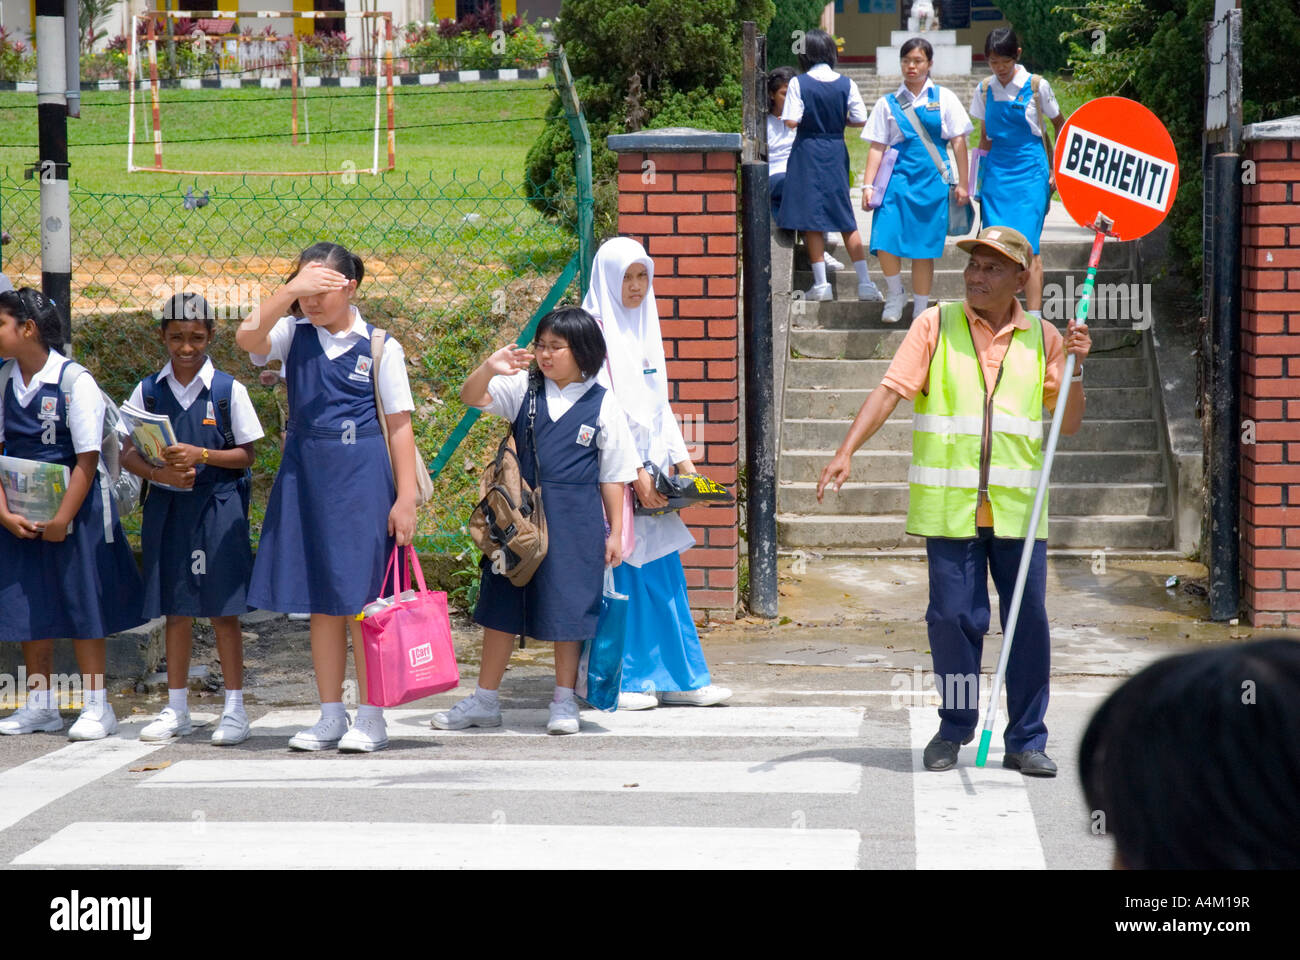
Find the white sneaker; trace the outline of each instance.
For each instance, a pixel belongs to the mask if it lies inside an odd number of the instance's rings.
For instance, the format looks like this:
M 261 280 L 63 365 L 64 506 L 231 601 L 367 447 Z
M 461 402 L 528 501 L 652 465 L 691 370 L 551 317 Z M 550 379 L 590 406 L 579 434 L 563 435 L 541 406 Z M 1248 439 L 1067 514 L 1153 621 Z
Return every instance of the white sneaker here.
M 0 735 L 18 735 L 36 732 L 57 732 L 62 730 L 63 720 L 57 709 L 34 709 L 29 702 L 9 716 L 0 721 Z
M 299 732 L 289 740 L 289 747 L 294 750 L 315 751 L 336 747 L 348 729 L 349 719 L 346 713 L 342 716 L 329 718 L 322 716 L 313 727 Z
M 192 730 L 192 722 L 188 710 L 181 714 L 170 706 L 166 706 L 160 713 L 157 719 L 145 726 L 140 734 L 139 739 L 145 742 L 167 741 L 172 739 L 190 734 Z
M 437 729 L 450 730 L 459 730 L 474 726 L 483 727 L 496 727 L 501 725 L 502 721 L 499 703 L 491 706 L 487 705 L 473 694 L 454 704 L 451 710 L 435 713 L 430 724 Z
M 629 711 L 644 710 L 657 707 L 659 703 L 658 697 L 653 694 L 630 692 L 620 692 L 618 699 L 617 710 Z
M 710 684 L 699 689 L 688 691 L 667 691 L 660 694 L 663 703 L 668 704 L 703 706 L 710 706 L 723 703 L 732 696 L 732 691 L 727 688 Z
M 885 300 L 883 293 L 878 289 L 874 282 L 868 281 L 864 283 L 859 283 L 857 292 L 859 301 L 872 302 L 881 302 Z
M 248 739 L 251 733 L 251 726 L 244 711 L 234 712 L 223 712 L 218 725 L 214 731 L 210 741 L 213 745 L 224 746 L 232 746 L 243 742 Z
M 88 705 L 82 709 L 79 717 L 69 729 L 67 738 L 71 741 L 90 741 L 103 739 L 117 732 L 118 723 L 111 705 L 105 701 L 101 709 Z
M 882 315 L 882 321 L 886 323 L 897 323 L 901 318 L 902 312 L 907 299 L 905 292 L 901 292 L 895 295 L 891 294 L 885 300 L 885 305 Z
M 803 298 L 807 301 L 818 302 L 832 301 L 833 297 L 833 289 L 831 283 L 814 284 L 805 294 Z
M 338 742 L 339 752 L 372 752 L 383 749 L 389 744 L 386 734 L 386 723 L 383 717 L 358 717 L 353 726 Z
M 575 734 L 579 732 L 580 725 L 578 704 L 575 699 L 570 698 L 563 701 L 551 703 L 549 717 L 547 725 L 547 733 L 554 735 Z
M 845 265 L 832 256 L 829 252 L 826 252 L 823 257 L 823 261 L 828 269 L 835 270 L 841 270 L 845 268 Z

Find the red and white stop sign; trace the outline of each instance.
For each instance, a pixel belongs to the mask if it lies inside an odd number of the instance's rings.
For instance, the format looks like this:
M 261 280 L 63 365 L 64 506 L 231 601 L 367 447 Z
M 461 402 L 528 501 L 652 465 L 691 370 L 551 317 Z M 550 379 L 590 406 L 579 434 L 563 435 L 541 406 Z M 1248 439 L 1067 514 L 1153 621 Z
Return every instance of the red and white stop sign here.
M 1174 203 L 1178 182 L 1178 161 L 1173 142 L 1159 118 L 1142 104 L 1122 97 L 1102 97 L 1083 104 L 1069 118 L 1057 139 L 1054 160 L 1056 186 L 1069 215 L 1080 225 L 1091 229 L 1099 213 L 1113 221 L 1111 231 L 1119 240 L 1134 240 L 1148 233 L 1161 223 Z

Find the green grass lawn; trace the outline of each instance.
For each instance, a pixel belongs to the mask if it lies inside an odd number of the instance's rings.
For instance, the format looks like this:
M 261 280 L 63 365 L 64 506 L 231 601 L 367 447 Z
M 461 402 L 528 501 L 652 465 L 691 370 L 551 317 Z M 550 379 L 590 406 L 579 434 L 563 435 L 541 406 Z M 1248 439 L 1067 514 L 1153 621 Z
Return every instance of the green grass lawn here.
M 397 164 L 393 173 L 326 177 L 202 176 L 126 172 L 127 93 L 84 91 L 82 119 L 68 121 L 72 203 L 74 349 L 113 397 L 123 400 L 135 382 L 164 363 L 151 310 L 177 287 L 202 291 L 221 310 L 226 294 L 255 300 L 282 281 L 298 251 L 321 239 L 339 242 L 360 254 L 368 271 L 357 298 L 363 316 L 390 329 L 406 349 L 415 401 L 417 441 L 429 461 L 464 411 L 457 396 L 462 380 L 488 351 L 516 336 L 578 245 L 573 235 L 526 203 L 523 164 L 554 92 L 548 80 L 396 88 Z M 375 91 L 326 88 L 305 91 L 300 107 L 300 145 L 290 144 L 290 103 L 287 90 L 164 90 L 160 92 L 165 167 L 241 171 L 363 168 L 371 164 Z M 38 159 L 35 94 L 0 93 L 0 222 L 15 239 L 3 248 L 3 268 L 16 284 L 40 285 L 39 182 L 22 177 L 22 168 Z M 475 470 L 503 428 L 485 418 L 473 431 L 440 480 L 435 502 L 420 512 L 425 548 L 469 545 L 460 531 L 475 498 Z M 236 317 L 219 316 L 213 360 L 248 384 L 268 439 L 259 442 L 252 516 L 255 534 L 279 459 L 277 436 L 283 392 L 259 386 L 247 357 L 232 344 Z M 148 94 L 136 102 L 137 166 L 153 162 Z M 187 186 L 211 196 L 205 207 L 186 211 L 182 201 Z M 381 165 L 387 160 L 381 132 Z
M 289 90 L 163 90 L 159 92 L 164 166 L 172 169 L 254 171 L 340 169 L 346 160 L 363 169 L 371 164 L 375 105 L 374 89 L 317 88 L 300 90 L 300 143 L 291 145 L 291 102 Z M 525 154 L 541 128 L 540 118 L 554 93 L 549 79 L 536 81 L 494 82 L 394 88 L 398 174 L 422 180 L 431 174 L 485 170 L 509 172 L 513 179 L 521 179 Z M 68 119 L 70 171 L 75 185 L 93 191 L 153 193 L 173 189 L 178 179 L 172 175 L 126 172 L 127 92 L 84 91 L 81 119 Z M 36 94 L 5 92 L 0 93 L 0 167 L 20 168 L 37 160 Z M 136 166 L 153 165 L 150 100 L 146 90 L 136 99 Z M 381 113 L 380 162 L 387 162 Z M 200 187 L 210 187 L 223 178 L 204 178 Z

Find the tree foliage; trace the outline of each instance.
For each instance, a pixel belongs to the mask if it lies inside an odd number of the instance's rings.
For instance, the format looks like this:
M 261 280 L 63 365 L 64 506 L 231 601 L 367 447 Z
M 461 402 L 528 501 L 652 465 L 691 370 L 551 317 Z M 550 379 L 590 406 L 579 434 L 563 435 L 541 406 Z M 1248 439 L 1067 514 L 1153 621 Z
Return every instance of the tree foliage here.
M 1214 0 L 1095 0 L 1084 7 L 1072 8 L 1077 40 L 1071 60 L 1077 79 L 1083 81 L 1094 96 L 1121 95 L 1142 102 L 1164 122 L 1178 151 L 1180 169 L 1180 189 L 1169 219 L 1174 253 L 1183 255 L 1197 275 L 1201 267 L 1202 135 L 1205 110 L 1204 25 L 1213 18 Z M 1300 9 L 1293 0 L 1251 0 L 1243 10 L 1243 123 L 1250 123 L 1300 113 L 1300 61 L 1294 52 L 1300 48 Z
M 797 54 L 792 50 L 794 31 L 807 31 L 819 26 L 821 14 L 825 6 L 824 0 L 775 0 L 776 12 L 767 31 L 767 61 L 769 69 L 779 66 L 797 67 Z
M 566 0 L 556 31 L 556 42 L 565 50 L 591 136 L 593 176 L 596 182 L 596 237 L 611 236 L 617 228 L 616 155 L 605 146 L 607 135 L 649 128 L 688 126 L 725 131 L 741 130 L 741 90 L 742 22 L 753 19 L 760 33 L 765 32 L 774 12 L 772 0 Z M 548 109 L 544 130 L 530 149 L 526 164 L 528 191 L 538 209 L 576 223 L 569 199 L 574 191 L 572 139 L 558 95 Z
M 1066 68 L 1070 53 L 1068 39 L 1063 36 L 1075 29 L 1075 19 L 1067 8 L 1050 6 L 1042 0 L 999 0 L 997 5 L 1016 32 L 1023 51 L 1021 62 L 1032 72 L 1055 72 Z

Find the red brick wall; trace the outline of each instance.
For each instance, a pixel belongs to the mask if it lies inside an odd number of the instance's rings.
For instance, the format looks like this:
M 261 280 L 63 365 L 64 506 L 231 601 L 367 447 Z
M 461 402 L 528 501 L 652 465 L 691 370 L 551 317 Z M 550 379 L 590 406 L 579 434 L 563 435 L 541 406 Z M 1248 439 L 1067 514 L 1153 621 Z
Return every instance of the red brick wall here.
M 1241 514 L 1243 604 L 1252 625 L 1300 627 L 1300 140 L 1261 140 L 1247 143 L 1243 159 L 1254 164 L 1255 183 L 1243 184 L 1242 310 L 1241 315 L 1242 418 L 1254 422 L 1255 443 L 1242 443 Z
M 671 400 L 698 470 L 733 489 L 737 480 L 739 440 L 737 155 L 732 152 L 657 153 L 629 152 L 619 155 L 619 233 L 640 241 L 654 261 L 654 288 L 663 334 Z M 698 545 L 682 557 L 692 608 L 720 619 L 733 619 L 738 596 L 738 510 L 734 507 L 695 507 L 681 512 Z

